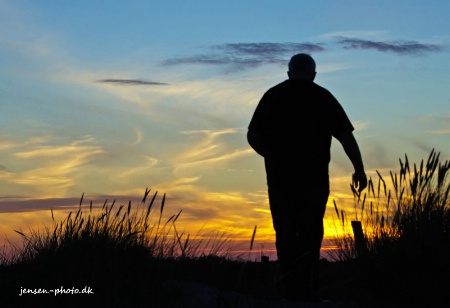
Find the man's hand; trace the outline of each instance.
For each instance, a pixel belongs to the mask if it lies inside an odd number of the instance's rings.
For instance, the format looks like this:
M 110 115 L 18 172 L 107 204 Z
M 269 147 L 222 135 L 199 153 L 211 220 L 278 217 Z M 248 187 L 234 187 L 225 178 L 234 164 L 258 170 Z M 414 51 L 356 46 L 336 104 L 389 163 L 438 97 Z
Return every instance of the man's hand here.
M 358 192 L 361 193 L 367 186 L 367 178 L 365 173 L 362 169 L 362 171 L 355 171 L 352 178 L 353 182 L 353 186 L 358 189 Z
M 364 167 L 358 145 L 351 131 L 346 131 L 334 137 L 336 137 L 339 140 L 343 147 L 347 155 L 351 161 L 355 169 L 352 180 L 353 180 L 352 186 L 360 193 L 366 188 L 367 184 L 367 179 L 366 175 L 364 171 Z

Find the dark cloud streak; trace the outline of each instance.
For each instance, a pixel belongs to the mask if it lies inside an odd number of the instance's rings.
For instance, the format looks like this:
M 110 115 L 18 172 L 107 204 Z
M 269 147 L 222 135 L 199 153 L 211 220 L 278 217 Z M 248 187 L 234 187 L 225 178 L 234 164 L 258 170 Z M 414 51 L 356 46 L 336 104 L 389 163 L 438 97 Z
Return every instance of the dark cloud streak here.
M 32 212 L 46 210 L 50 211 L 50 209 L 57 210 L 69 210 L 78 209 L 80 205 L 80 198 L 59 198 L 37 199 L 27 199 L 19 200 L 24 197 L 14 196 L 10 196 L 6 197 L 0 197 L 0 213 Z M 142 196 L 125 196 L 127 195 L 107 196 L 98 195 L 90 197 L 85 196 L 82 207 L 88 209 L 91 200 L 93 203 L 93 208 L 101 208 L 106 201 L 109 204 L 113 202 L 120 204 L 127 204 L 130 200 L 134 206 L 133 209 L 140 209 L 143 207 L 140 203 Z
M 166 83 L 156 82 L 134 79 L 104 79 L 102 80 L 97 80 L 97 82 L 103 83 L 107 83 L 117 85 L 130 85 L 137 86 L 144 85 L 142 86 L 155 85 L 169 85 Z
M 217 65 L 227 66 L 233 71 L 240 71 L 260 66 L 266 64 L 286 64 L 286 56 L 290 56 L 297 53 L 303 52 L 310 53 L 324 51 L 322 44 L 305 43 L 230 43 L 226 44 L 209 46 L 210 50 L 207 54 L 202 54 L 186 57 L 173 58 L 165 60 L 162 64 L 167 65 L 194 64 Z
M 237 55 L 251 55 L 261 57 L 275 57 L 281 54 L 291 53 L 296 52 L 310 52 L 308 53 L 324 51 L 324 48 L 320 44 L 304 43 L 227 43 L 229 44 L 217 45 L 213 46 L 213 48 L 225 51 L 225 52 Z
M 414 41 L 399 41 L 383 42 L 366 40 L 354 38 L 348 38 L 342 37 L 338 39 L 338 43 L 342 45 L 346 49 L 371 49 L 376 50 L 382 52 L 390 52 L 395 53 L 401 55 L 422 55 L 426 53 L 433 52 L 439 52 L 443 50 L 443 47 L 438 45 L 432 44 L 426 44 Z
M 224 67 L 226 71 L 231 72 L 242 71 L 268 64 L 275 64 L 286 65 L 287 60 L 293 55 L 301 52 L 308 53 L 315 53 L 325 51 L 325 43 L 270 43 L 267 42 L 263 43 L 229 43 L 209 46 L 206 52 L 184 57 L 180 57 L 170 58 L 162 62 L 162 65 L 172 66 L 190 64 L 216 66 L 220 66 Z M 435 44 L 427 44 L 414 41 L 406 41 L 402 40 L 385 42 L 361 39 L 357 38 L 337 37 L 337 44 L 346 49 L 352 49 L 375 50 L 381 52 L 388 52 L 400 55 L 411 55 L 418 56 L 433 52 L 439 52 L 443 50 L 442 46 Z

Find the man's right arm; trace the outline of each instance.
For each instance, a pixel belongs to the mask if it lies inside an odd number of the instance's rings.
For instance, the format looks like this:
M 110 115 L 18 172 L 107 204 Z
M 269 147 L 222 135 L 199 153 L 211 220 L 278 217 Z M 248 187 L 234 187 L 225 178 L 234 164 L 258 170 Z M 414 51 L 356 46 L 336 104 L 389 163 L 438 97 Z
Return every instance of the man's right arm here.
M 270 123 L 270 116 L 269 105 L 272 100 L 269 89 L 269 91 L 265 93 L 258 104 L 248 127 L 247 140 L 250 146 L 260 155 L 264 157 L 267 155 L 267 145 L 265 133 Z
M 248 142 L 253 149 L 260 155 L 264 157 L 266 152 L 266 148 L 262 134 L 258 131 L 257 130 L 249 129 L 247 134 L 247 138 Z
M 361 155 L 356 139 L 351 131 L 346 131 L 334 137 L 342 144 L 345 152 L 354 166 L 355 172 L 353 176 L 353 180 L 360 193 L 367 185 L 367 178 L 364 169 L 364 167 Z

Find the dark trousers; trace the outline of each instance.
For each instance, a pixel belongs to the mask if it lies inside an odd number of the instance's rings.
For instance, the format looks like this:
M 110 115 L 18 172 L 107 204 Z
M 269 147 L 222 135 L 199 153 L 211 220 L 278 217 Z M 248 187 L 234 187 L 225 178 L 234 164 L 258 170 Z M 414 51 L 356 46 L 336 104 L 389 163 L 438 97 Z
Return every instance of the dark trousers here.
M 276 243 L 277 253 L 286 293 L 286 299 L 309 301 L 317 297 L 318 287 L 318 270 L 320 255 L 320 248 L 324 233 L 323 224 L 323 219 L 329 192 L 328 187 L 324 188 L 274 190 L 269 188 L 269 199 L 274 228 L 276 233 Z

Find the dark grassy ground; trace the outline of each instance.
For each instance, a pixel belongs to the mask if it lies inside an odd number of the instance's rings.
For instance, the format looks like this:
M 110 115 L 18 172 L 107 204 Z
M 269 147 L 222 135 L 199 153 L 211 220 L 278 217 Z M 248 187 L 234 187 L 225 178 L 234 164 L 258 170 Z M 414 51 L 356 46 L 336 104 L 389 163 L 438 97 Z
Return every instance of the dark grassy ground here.
M 50 257 L 40 258 L 31 261 L 0 266 L 0 301 L 2 307 L 95 307 L 101 305 L 111 307 L 157 307 L 177 301 L 177 294 L 166 288 L 167 281 L 187 281 L 196 282 L 225 291 L 231 291 L 263 300 L 280 300 L 283 296 L 283 291 L 276 262 L 255 262 L 233 261 L 220 257 L 181 258 L 177 259 L 155 258 L 143 249 L 119 247 L 82 247 L 83 253 L 71 250 Z M 450 302 L 449 264 L 407 264 L 398 259 L 398 264 L 384 264 L 379 261 L 350 261 L 332 262 L 322 261 L 321 266 L 321 292 L 323 297 L 339 302 L 356 303 L 362 305 L 377 305 L 438 307 Z M 44 288 L 48 290 L 62 287 L 82 289 L 87 286 L 93 290 L 94 294 L 66 294 L 55 296 L 51 294 L 27 294 L 19 296 L 21 288 L 34 289 Z

